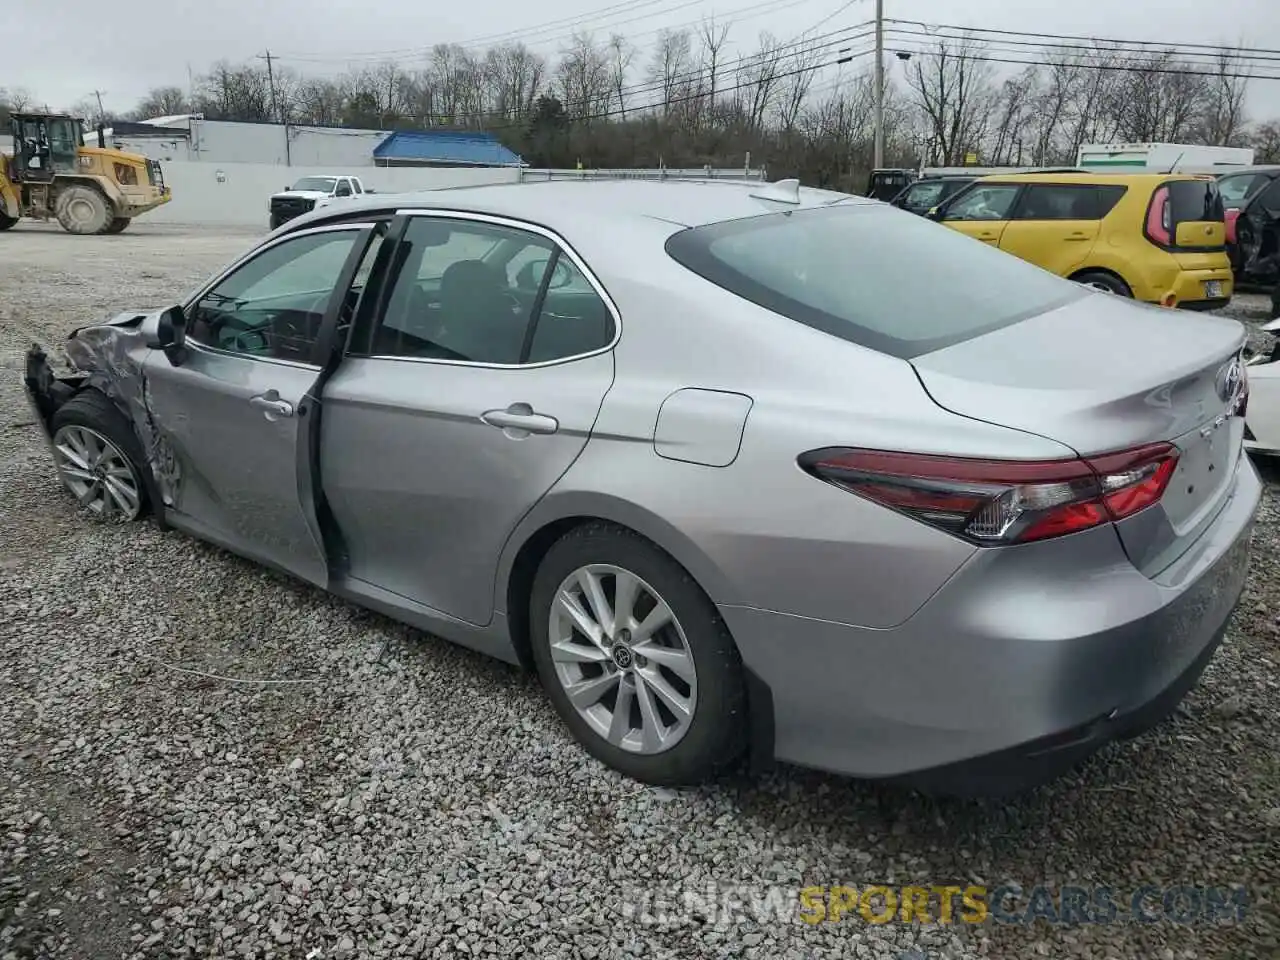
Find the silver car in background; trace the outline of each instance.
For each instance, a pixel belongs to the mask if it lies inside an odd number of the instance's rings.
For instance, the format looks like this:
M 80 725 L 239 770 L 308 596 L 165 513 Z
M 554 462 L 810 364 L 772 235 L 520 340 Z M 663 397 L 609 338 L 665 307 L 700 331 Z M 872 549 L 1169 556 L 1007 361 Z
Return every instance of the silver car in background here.
M 66 486 L 90 512 L 132 519 L 144 514 L 417 627 L 537 671 L 569 730 L 600 760 L 649 784 L 702 780 L 746 753 L 866 778 L 901 778 L 942 791 L 1001 793 L 1057 774 L 1110 739 L 1135 735 L 1170 712 L 1211 658 L 1244 586 L 1260 481 L 1241 450 L 1246 393 L 1240 323 L 1149 307 L 1094 292 L 885 204 L 788 184 L 563 182 L 371 197 L 303 216 L 278 230 L 174 308 L 129 313 L 76 331 L 65 345 L 76 372 L 57 377 L 41 348 L 29 353 L 25 380 Z

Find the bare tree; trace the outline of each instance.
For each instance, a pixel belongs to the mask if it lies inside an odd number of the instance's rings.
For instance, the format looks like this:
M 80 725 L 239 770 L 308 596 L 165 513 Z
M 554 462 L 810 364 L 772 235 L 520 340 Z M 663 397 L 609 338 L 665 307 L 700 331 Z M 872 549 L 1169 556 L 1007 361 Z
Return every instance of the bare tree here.
M 991 117 L 994 121 L 994 128 L 991 132 L 987 158 L 992 165 L 1011 164 L 1021 165 L 1028 154 L 1034 154 L 1036 134 L 1034 119 L 1039 103 L 1040 72 L 1034 67 L 1030 67 L 1009 78 L 1002 84 L 999 96 L 995 100 Z
M 575 33 L 569 46 L 562 54 L 555 72 L 554 87 L 570 118 L 589 119 L 608 113 L 614 93 L 609 57 L 596 43 L 590 33 Z
M 766 115 L 775 98 L 782 66 L 784 46 L 778 39 L 768 32 L 761 32 L 757 53 L 745 59 L 737 71 L 738 81 L 737 85 L 741 91 L 738 101 L 741 105 L 747 128 L 752 131 L 763 128 Z
M 1280 163 L 1280 118 L 1258 126 L 1249 138 L 1250 144 L 1255 150 L 1255 162 L 1266 164 L 1275 164 Z
M 236 66 L 226 61 L 220 61 L 199 82 L 196 107 L 210 119 L 250 121 L 267 121 L 273 118 L 272 100 L 270 84 L 266 69 L 248 65 Z
M 1202 72 L 1193 72 L 1171 51 L 1165 51 L 1119 72 L 1120 76 L 1110 92 L 1110 101 L 1103 104 L 1117 124 L 1119 137 L 1131 142 L 1185 142 L 1192 134 L 1192 129 L 1201 115 L 1206 101 L 1208 86 Z
M 650 81 L 660 92 L 663 114 L 669 113 L 673 105 L 687 94 L 694 64 L 691 33 L 686 29 L 664 29 L 659 32 L 653 51 L 649 72 Z
M 626 113 L 625 93 L 627 75 L 637 51 L 633 44 L 620 34 L 612 34 L 608 44 L 608 67 L 611 86 L 619 114 L 625 119 Z
M 1205 143 L 1213 145 L 1238 145 L 1243 139 L 1246 124 L 1245 103 L 1248 90 L 1247 70 L 1239 51 L 1224 51 L 1220 52 L 1215 60 L 1212 77 L 1207 79 L 1206 85 L 1203 127 L 1199 134 Z
M 520 43 L 510 43 L 488 50 L 482 70 L 489 92 L 487 97 L 489 111 L 500 117 L 508 119 L 523 119 L 529 115 L 545 80 L 546 60 Z
M 175 115 L 189 112 L 188 93 L 178 86 L 165 86 L 151 89 L 145 97 L 138 103 L 133 112 L 133 116 L 140 120 L 158 117 Z
M 976 58 L 982 55 L 982 47 L 967 39 L 957 41 L 940 40 L 932 51 L 919 54 L 910 61 L 908 84 L 914 93 L 916 103 L 925 119 L 930 141 L 929 149 L 935 160 L 944 165 L 960 164 L 970 150 L 977 149 L 985 137 L 988 113 L 992 98 L 990 64 Z
M 811 86 L 822 52 L 810 45 L 796 48 L 783 62 L 782 75 L 778 82 L 775 105 L 778 121 L 783 131 L 793 130 Z
M 707 110 L 705 112 L 709 117 L 714 115 L 717 96 L 719 89 L 718 83 L 722 61 L 722 49 L 727 42 L 731 23 L 718 24 L 713 17 L 702 20 L 699 29 L 699 36 L 701 44 L 701 69 L 706 97 Z
M 308 78 L 300 83 L 293 95 L 293 112 L 298 122 L 320 125 L 335 125 L 342 122 L 347 95 L 341 84 L 333 80 L 321 78 Z

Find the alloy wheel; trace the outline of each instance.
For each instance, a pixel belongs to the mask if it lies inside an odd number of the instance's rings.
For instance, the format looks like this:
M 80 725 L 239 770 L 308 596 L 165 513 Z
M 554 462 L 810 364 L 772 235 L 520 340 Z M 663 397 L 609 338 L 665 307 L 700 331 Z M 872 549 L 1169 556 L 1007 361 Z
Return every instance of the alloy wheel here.
M 130 521 L 139 515 L 142 500 L 139 480 L 130 462 L 115 444 L 93 429 L 78 425 L 65 425 L 58 430 L 53 439 L 58 471 L 65 484 L 82 506 L 103 519 Z
M 555 674 L 576 711 L 599 737 L 627 752 L 652 755 L 671 749 L 686 735 L 697 708 L 697 673 L 685 633 L 672 610 L 655 589 L 633 573 L 614 565 L 592 564 L 577 569 L 561 582 L 551 606 L 548 637 Z

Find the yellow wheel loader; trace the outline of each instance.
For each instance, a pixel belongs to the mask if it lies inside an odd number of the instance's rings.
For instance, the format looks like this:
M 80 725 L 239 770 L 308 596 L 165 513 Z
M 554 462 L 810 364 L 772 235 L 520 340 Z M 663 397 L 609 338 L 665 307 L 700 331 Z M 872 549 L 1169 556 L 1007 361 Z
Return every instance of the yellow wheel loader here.
M 158 161 L 103 146 L 100 133 L 98 147 L 84 146 L 84 122 L 68 115 L 17 113 L 11 115 L 12 156 L 0 154 L 0 231 L 8 230 L 24 217 L 46 221 L 55 218 L 66 231 L 76 234 L 117 234 L 126 229 L 132 219 L 172 200 Z

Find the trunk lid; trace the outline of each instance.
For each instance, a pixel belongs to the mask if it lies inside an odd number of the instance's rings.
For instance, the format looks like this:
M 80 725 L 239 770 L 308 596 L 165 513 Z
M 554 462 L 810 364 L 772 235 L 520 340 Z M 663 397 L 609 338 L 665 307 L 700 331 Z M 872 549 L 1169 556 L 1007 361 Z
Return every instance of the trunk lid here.
M 1231 319 L 1147 306 L 1099 292 L 1005 328 L 911 360 L 924 387 L 938 405 L 954 413 L 1047 437 L 1069 446 L 1081 455 L 1091 455 L 1168 440 L 1181 450 L 1178 467 L 1161 503 L 1116 525 L 1133 563 L 1152 576 L 1187 549 L 1226 501 L 1242 446 L 1243 418 L 1228 415 L 1233 401 L 1222 394 L 1228 371 L 1246 341 L 1243 325 Z

